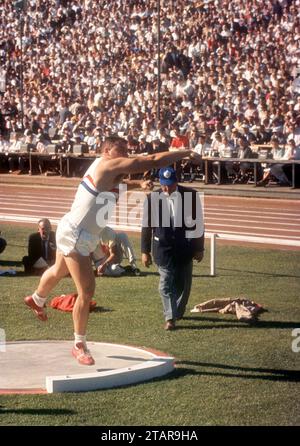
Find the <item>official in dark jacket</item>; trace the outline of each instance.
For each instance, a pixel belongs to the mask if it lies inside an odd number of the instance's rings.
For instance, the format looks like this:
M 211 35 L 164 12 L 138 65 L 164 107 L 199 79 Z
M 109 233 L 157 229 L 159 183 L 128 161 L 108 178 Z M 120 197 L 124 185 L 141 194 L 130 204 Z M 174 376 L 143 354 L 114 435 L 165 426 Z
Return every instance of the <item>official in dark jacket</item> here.
M 149 267 L 152 263 L 151 251 L 158 268 L 160 276 L 159 290 L 163 305 L 166 330 L 171 330 L 175 328 L 175 321 L 183 317 L 191 290 L 192 280 L 193 259 L 199 262 L 203 259 L 204 243 L 204 229 L 202 209 L 200 199 L 197 192 L 193 189 L 179 186 L 177 182 L 176 171 L 171 167 L 160 169 L 159 174 L 161 189 L 148 195 L 144 205 L 143 223 L 141 239 L 142 262 L 145 267 Z
M 38 232 L 34 233 L 29 236 L 28 247 L 28 256 L 23 257 L 23 261 L 25 272 L 26 274 L 38 273 L 36 274 L 42 273 L 50 266 L 54 264 L 55 260 L 56 253 L 56 249 L 55 232 L 52 230 L 50 221 L 47 219 L 41 219 L 38 223 Z

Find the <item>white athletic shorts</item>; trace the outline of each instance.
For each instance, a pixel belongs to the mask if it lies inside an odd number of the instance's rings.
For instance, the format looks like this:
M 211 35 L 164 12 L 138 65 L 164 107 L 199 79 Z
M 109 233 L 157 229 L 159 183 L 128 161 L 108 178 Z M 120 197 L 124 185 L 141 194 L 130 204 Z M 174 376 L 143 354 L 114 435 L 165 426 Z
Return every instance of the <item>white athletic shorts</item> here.
M 99 243 L 99 236 L 92 234 L 85 230 L 72 224 L 69 220 L 68 215 L 65 215 L 58 224 L 56 234 L 56 240 L 57 248 L 62 254 L 66 256 L 73 252 L 77 252 L 83 256 L 89 256 L 96 248 Z

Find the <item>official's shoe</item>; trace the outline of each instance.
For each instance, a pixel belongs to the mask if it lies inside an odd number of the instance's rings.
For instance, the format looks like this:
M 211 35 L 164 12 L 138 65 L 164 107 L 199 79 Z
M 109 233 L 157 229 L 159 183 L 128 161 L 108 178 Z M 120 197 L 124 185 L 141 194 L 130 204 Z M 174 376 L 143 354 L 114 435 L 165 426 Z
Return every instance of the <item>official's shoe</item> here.
M 28 296 L 24 298 L 24 302 L 28 307 L 32 309 L 32 310 L 39 320 L 43 321 L 43 322 L 47 321 L 46 307 L 45 306 L 43 307 L 38 306 L 34 301 L 32 296 Z
M 171 320 L 166 321 L 164 328 L 164 329 L 168 331 L 175 330 L 176 327 L 175 324 L 174 320 L 171 319 Z
M 96 364 L 90 352 L 85 346 L 84 344 L 80 342 L 81 343 L 76 344 L 76 348 L 75 345 L 72 350 L 72 354 L 77 360 L 80 364 L 85 365 L 92 365 Z

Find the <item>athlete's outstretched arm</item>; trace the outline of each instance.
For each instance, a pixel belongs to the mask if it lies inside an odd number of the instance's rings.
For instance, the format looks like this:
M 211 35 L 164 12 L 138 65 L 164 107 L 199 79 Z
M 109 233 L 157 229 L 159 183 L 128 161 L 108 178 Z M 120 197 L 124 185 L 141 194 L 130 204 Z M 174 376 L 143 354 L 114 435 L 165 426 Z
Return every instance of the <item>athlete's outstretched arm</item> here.
M 192 159 L 196 158 L 196 153 L 189 150 L 181 150 L 174 152 L 163 152 L 146 156 L 140 156 L 133 158 L 116 158 L 109 161 L 107 167 L 109 170 L 113 171 L 115 175 L 118 175 L 130 173 L 141 173 L 150 169 L 155 168 L 159 168 L 163 167 L 168 166 L 184 158 Z

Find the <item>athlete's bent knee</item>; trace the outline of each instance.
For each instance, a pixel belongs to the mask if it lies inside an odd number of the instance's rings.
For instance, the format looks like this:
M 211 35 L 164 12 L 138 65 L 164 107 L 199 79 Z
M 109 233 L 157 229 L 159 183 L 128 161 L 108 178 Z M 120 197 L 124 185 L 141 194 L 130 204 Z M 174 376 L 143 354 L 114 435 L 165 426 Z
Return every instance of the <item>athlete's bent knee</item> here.
M 59 269 L 54 267 L 52 272 L 53 276 L 57 279 L 61 279 L 67 276 L 68 272 L 69 271 Z
M 90 301 L 94 296 L 95 288 L 87 288 L 83 290 L 78 294 L 80 295 L 83 300 L 87 300 Z

